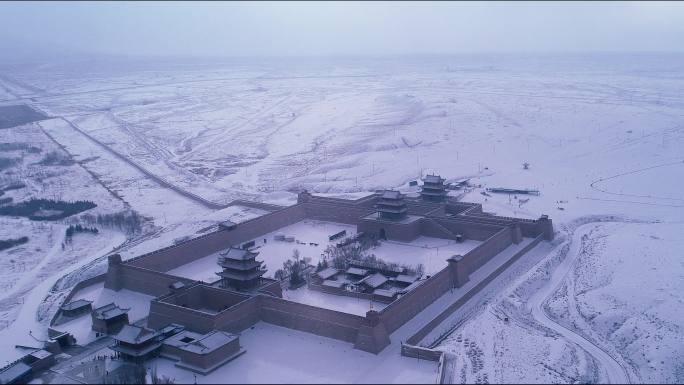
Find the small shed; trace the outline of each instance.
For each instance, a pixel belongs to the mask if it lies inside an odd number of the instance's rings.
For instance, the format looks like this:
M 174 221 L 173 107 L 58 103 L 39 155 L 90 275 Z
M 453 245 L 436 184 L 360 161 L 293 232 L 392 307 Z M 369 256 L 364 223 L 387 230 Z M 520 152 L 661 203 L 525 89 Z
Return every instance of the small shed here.
M 351 267 L 346 270 L 346 274 L 352 277 L 349 277 L 353 279 L 359 280 L 366 276 L 368 274 L 368 270 L 356 267 Z
M 338 270 L 332 267 L 330 267 L 320 271 L 315 274 L 318 277 L 323 280 L 328 280 L 338 274 Z
M 61 312 L 63 316 L 67 317 L 74 318 L 90 313 L 92 310 L 92 302 L 84 299 L 81 299 L 64 304 L 60 308 Z
M 366 277 L 357 283 L 365 288 L 365 292 L 371 292 L 379 288 L 387 282 L 388 282 L 388 278 L 383 275 L 379 273 L 374 274 Z
M 402 274 L 398 275 L 393 280 L 395 284 L 402 287 L 406 287 L 410 285 L 414 282 L 418 280 L 417 276 Z
M 377 298 L 377 299 L 384 302 L 385 301 L 393 301 L 396 297 L 398 293 L 398 290 L 394 288 L 390 288 L 388 289 L 377 289 L 373 291 L 374 296 L 379 298 Z
M 130 309 L 121 308 L 114 303 L 110 303 L 99 308 L 93 310 L 91 314 L 92 322 L 92 330 L 98 333 L 109 334 L 117 334 L 123 327 L 129 323 L 128 314 L 127 314 Z

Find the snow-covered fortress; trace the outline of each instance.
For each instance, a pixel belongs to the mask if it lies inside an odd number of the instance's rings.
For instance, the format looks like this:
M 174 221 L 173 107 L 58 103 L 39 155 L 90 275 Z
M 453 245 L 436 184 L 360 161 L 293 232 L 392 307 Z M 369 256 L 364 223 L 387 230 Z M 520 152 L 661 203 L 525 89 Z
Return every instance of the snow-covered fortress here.
M 117 254 L 109 256 L 108 273 L 87 282 L 104 281 L 104 288 L 116 291 L 126 290 L 152 296 L 145 325 L 137 324 L 142 330 L 159 333 L 171 326 L 184 328 L 185 332 L 206 336 L 221 332 L 226 343 L 233 341 L 233 336 L 261 321 L 352 343 L 356 349 L 379 354 L 390 342 L 390 335 L 447 292 L 464 287 L 471 276 L 494 258 L 505 258 L 496 269 L 487 270 L 484 278 L 479 277 L 477 285 L 468 286 L 466 300 L 522 255 L 544 240 L 551 240 L 554 235 L 552 221 L 546 215 L 534 220 L 494 216 L 483 212 L 480 204 L 459 202 L 446 195 L 442 177 L 427 176 L 420 196 L 408 197 L 396 191 L 379 192 L 354 200 L 316 196 L 305 191 L 300 193 L 296 204 L 288 207 L 241 201 L 239 205 L 257 208 L 268 213 L 241 223 L 223 222 L 213 231 L 193 239 L 124 261 Z M 344 270 L 331 268 L 311 274 L 308 287 L 318 302 L 285 298 L 280 280 L 265 277 L 259 258 L 266 260 L 282 252 L 282 245 L 295 246 L 294 238 L 275 233 L 301 223 L 323 223 L 349 230 L 347 241 L 352 242 L 362 236 L 372 236 L 391 249 L 385 254 L 388 260 L 401 254 L 404 262 L 429 250 L 429 263 L 424 276 L 411 277 L 401 273 L 359 266 Z M 126 349 L 134 357 L 141 350 L 148 353 L 173 351 L 178 361 L 190 361 L 191 357 L 178 357 L 189 352 L 162 344 L 136 347 L 133 340 Z M 345 299 L 368 300 L 371 305 L 356 314 L 326 304 Z M 222 353 L 217 347 L 210 363 L 194 365 L 205 369 L 221 364 L 238 351 L 229 349 Z M 298 247 L 320 250 L 320 243 L 298 241 L 306 238 L 309 230 L 303 229 L 296 241 Z M 189 270 L 208 269 L 215 279 L 198 279 Z M 441 249 L 434 251 L 426 246 L 418 246 L 419 240 L 441 243 Z M 435 319 L 449 314 L 457 308 L 458 304 L 444 309 Z M 326 234 L 325 242 L 338 238 L 334 234 Z M 420 333 L 429 333 L 429 321 Z M 120 345 L 127 343 L 114 336 Z

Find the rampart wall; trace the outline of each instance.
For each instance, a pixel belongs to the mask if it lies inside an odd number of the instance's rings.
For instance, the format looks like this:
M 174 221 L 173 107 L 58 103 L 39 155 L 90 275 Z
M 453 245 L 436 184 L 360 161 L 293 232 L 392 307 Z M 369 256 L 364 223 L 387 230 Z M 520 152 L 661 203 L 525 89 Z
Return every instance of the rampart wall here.
M 129 290 L 138 292 L 153 296 L 159 296 L 167 294 L 170 290 L 169 286 L 176 282 L 181 282 L 187 285 L 191 285 L 196 282 L 189 279 L 168 274 L 128 264 L 110 264 L 109 268 L 105 281 L 105 288 L 111 289 L 117 291 L 125 288 Z
M 304 219 L 306 215 L 304 207 L 300 205 L 294 205 L 241 223 L 232 230 L 219 230 L 191 240 L 146 254 L 126 261 L 126 264 L 158 271 L 168 271 L 229 247 L 243 243 L 262 235 L 276 230 Z

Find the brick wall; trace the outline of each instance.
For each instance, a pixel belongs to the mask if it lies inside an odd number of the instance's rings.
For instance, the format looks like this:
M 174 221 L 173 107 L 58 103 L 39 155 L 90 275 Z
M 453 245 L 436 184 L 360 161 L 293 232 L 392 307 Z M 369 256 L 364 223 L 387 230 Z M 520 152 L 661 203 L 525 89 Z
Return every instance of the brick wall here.
M 363 322 L 364 317 L 298 303 L 274 297 L 264 296 L 259 296 L 260 302 L 260 315 L 262 321 L 280 326 L 311 333 L 352 343 L 356 341 L 358 331 Z
M 159 271 L 168 271 L 231 246 L 236 246 L 282 227 L 295 223 L 305 218 L 306 213 L 301 205 L 296 205 L 240 223 L 234 230 L 219 230 L 174 246 L 169 247 L 126 261 L 127 264 Z
M 445 268 L 425 281 L 420 285 L 395 301 L 379 312 L 381 319 L 390 334 L 397 329 L 450 289 L 453 285 L 449 269 Z
M 187 285 L 193 284 L 196 281 L 140 267 L 123 264 L 114 266 L 110 265 L 105 280 L 105 287 L 117 291 L 123 288 L 153 296 L 158 296 L 166 294 L 170 291 L 169 286 L 174 283 L 180 281 Z
M 505 249 L 513 243 L 513 235 L 511 227 L 505 227 L 488 239 L 464 255 L 463 256 L 463 261 L 468 267 L 468 272 L 470 274 L 478 269 L 496 255 Z

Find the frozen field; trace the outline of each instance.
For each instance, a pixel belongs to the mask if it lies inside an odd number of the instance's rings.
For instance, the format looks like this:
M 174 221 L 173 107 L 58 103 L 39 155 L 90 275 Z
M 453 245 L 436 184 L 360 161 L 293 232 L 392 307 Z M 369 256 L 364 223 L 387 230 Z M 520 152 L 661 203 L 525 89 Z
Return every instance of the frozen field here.
M 451 240 L 422 236 L 409 243 L 394 241 L 382 241 L 380 245 L 367 251 L 386 261 L 413 266 L 420 264 L 424 266 L 426 275 L 433 275 L 446 267 L 448 258 L 458 254 L 463 255 L 482 243 L 474 240 L 466 240 L 460 244 Z
M 289 204 L 301 187 L 319 193 L 350 196 L 392 186 L 409 192 L 408 182 L 433 171 L 452 181 L 468 177 L 476 187 L 461 199 L 481 203 L 486 211 L 502 215 L 535 218 L 544 213 L 551 216 L 558 231 L 558 248 L 481 310 L 471 315 L 443 346 L 473 351 L 460 364 L 456 381 L 550 381 L 564 382 L 612 379 L 681 382 L 681 318 L 662 309 L 675 309 L 683 286 L 676 258 L 683 247 L 667 237 L 679 232 L 684 216 L 684 153 L 684 62 L 681 55 L 634 55 L 534 56 L 473 56 L 294 62 L 215 61 L 210 63 L 143 61 L 138 62 L 49 64 L 1 69 L 0 89 L 10 89 L 1 104 L 27 103 L 56 118 L 0 131 L 0 142 L 24 141 L 48 144 L 47 133 L 77 162 L 63 178 L 53 178 L 49 188 L 30 182 L 29 196 L 90 197 L 104 213 L 131 208 L 149 219 L 144 232 L 121 249 L 125 258 L 170 245 L 178 237 L 200 234 L 218 221 L 252 214 L 208 208 L 203 199 L 220 205 L 237 197 Z M 58 241 L 65 223 L 36 224 L 26 220 L 1 217 L 4 238 L 26 231 L 33 235 L 29 243 L 0 253 L 7 296 L 2 302 L 4 324 L 25 340 L 29 325 L 45 325 L 44 312 L 54 303 L 41 304 L 51 287 L 31 287 L 33 277 L 18 282 L 26 270 L 48 283 L 71 271 L 61 263 Z M 261 254 L 272 274 L 296 248 L 317 260 L 322 250 L 310 245 L 277 244 L 270 237 Z M 114 246 L 104 242 L 82 242 L 80 264 L 99 257 Z M 540 196 L 481 195 L 485 187 L 537 188 Z M 599 220 L 618 222 L 591 232 L 584 242 L 578 225 Z M 447 259 L 447 246 L 421 252 L 430 265 Z M 27 154 L 15 176 L 32 176 L 29 166 L 41 157 Z M 586 241 L 615 252 L 596 250 L 584 258 L 577 250 Z M 328 374 L 301 374 L 304 369 L 292 372 L 293 379 L 325 380 Z M 649 289 L 625 298 L 634 281 Z M 642 254 L 655 255 L 646 267 L 636 264 Z M 12 191 L 3 196 L 22 200 L 23 191 Z M 163 179 L 176 189 L 159 184 L 150 175 Z M 586 265 L 561 262 L 570 256 Z M 659 349 L 638 349 L 646 343 Z M 596 265 L 597 271 L 579 268 Z M 510 323 L 499 320 L 507 313 Z M 0 157 L 20 157 L 1 152 Z

